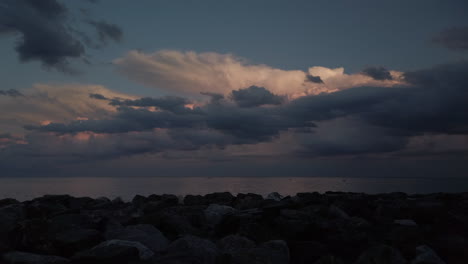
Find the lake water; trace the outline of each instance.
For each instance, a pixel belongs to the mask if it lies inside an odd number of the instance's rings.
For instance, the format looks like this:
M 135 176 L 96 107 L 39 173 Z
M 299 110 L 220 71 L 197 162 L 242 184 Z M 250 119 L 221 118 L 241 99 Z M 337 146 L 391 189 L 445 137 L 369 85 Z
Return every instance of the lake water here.
M 13 198 L 23 201 L 47 194 L 69 194 L 75 196 L 81 196 L 98 197 L 103 196 L 114 198 L 119 196 L 125 200 L 130 200 L 137 194 L 145 195 L 166 193 L 179 195 L 194 194 L 203 194 L 226 191 L 234 194 L 251 192 L 265 195 L 271 192 L 275 191 L 285 195 L 293 195 L 299 192 L 313 192 L 340 191 L 353 192 L 380 193 L 400 191 L 408 193 L 455 192 L 468 192 L 468 179 L 389 178 L 362 178 L 278 177 L 220 177 L 216 178 L 192 177 L 129 177 L 121 178 L 101 177 L 97 178 L 83 177 L 74 177 L 72 178 L 0 178 L 0 198 Z

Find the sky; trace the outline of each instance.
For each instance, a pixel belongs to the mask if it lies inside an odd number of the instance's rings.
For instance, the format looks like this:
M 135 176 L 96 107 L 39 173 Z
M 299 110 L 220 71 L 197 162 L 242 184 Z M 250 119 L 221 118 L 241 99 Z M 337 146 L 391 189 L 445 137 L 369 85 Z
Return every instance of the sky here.
M 395 177 L 468 177 L 468 16 L 468 2 L 461 0 L 328 1 L 240 0 L 169 1 L 79 0 L 0 0 L 0 176 L 211 176 L 286 176 Z

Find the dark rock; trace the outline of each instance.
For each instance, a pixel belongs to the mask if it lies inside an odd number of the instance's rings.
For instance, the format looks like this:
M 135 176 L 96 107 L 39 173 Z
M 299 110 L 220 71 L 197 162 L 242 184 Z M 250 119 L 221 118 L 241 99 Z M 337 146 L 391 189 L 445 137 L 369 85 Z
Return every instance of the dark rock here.
M 217 193 L 213 193 L 205 195 L 204 198 L 207 200 L 208 204 L 214 204 L 227 205 L 231 206 L 234 199 L 235 198 L 231 193 L 227 192 L 219 192 Z
M 263 203 L 264 205 L 264 200 L 262 196 L 260 195 L 248 193 L 249 194 L 238 194 L 234 202 L 234 207 L 237 209 L 241 210 L 257 208 L 262 207 Z
M 288 246 L 290 251 L 291 259 L 291 263 L 306 264 L 313 263 L 319 259 L 323 256 L 330 254 L 329 249 L 324 244 L 314 241 L 289 241 Z M 334 263 L 332 262 L 323 262 L 326 263 Z
M 53 243 L 55 247 L 61 255 L 70 256 L 77 252 L 94 246 L 98 244 L 102 240 L 102 236 L 100 232 L 94 229 L 85 229 L 77 228 L 63 231 L 58 233 L 53 236 Z
M 406 259 L 404 258 L 398 250 L 389 246 L 384 245 L 375 246 L 370 248 L 363 253 L 355 263 L 358 264 L 403 264 L 407 263 Z
M 416 248 L 417 254 L 415 258 L 411 261 L 411 264 L 445 264 L 445 263 L 432 249 L 425 245 L 421 245 Z
M 269 193 L 266 198 L 267 199 L 273 200 L 276 201 L 281 201 L 283 198 L 283 196 L 277 192 L 271 192 L 273 193 Z
M 14 203 L 16 204 L 11 204 L 0 208 L 0 253 L 7 250 L 11 247 L 11 243 L 14 235 L 15 235 L 14 231 L 17 226 L 18 222 L 20 222 L 24 217 L 24 207 L 22 204 L 18 204 Z
M 234 253 L 240 250 L 249 249 L 251 249 L 255 247 L 255 243 L 247 238 L 237 235 L 230 235 L 221 239 L 218 243 L 219 248 L 220 248 L 223 253 Z
M 186 195 L 183 200 L 183 204 L 188 205 L 207 205 L 208 203 L 204 196 L 198 195 Z
M 0 199 L 0 208 L 6 206 L 14 204 L 16 204 L 21 203 L 15 199 L 10 198 L 6 198 L 4 199 Z
M 5 253 L 2 258 L 5 264 L 66 264 L 71 262 L 67 259 L 62 257 L 57 256 L 45 255 L 41 255 L 30 253 L 25 252 L 13 251 L 14 252 Z
M 203 264 L 212 264 L 216 263 L 216 259 L 218 258 L 219 252 L 215 244 L 208 240 L 203 239 L 193 236 L 184 236 L 171 243 L 167 249 L 167 253 L 163 257 L 158 260 L 158 263 L 164 264 L 167 263 L 180 263 Z
M 222 263 L 243 264 L 255 263 L 270 264 L 285 264 L 289 263 L 289 250 L 285 242 L 281 240 L 275 240 L 273 241 L 269 241 L 260 245 L 260 246 L 252 248 L 241 248 L 237 250 L 228 252 L 223 254 L 222 259 Z
M 160 230 L 171 240 L 175 239 L 180 236 L 189 234 L 198 236 L 202 234 L 201 225 L 205 223 L 203 211 L 206 207 L 192 206 L 179 206 L 175 207 L 169 207 L 153 213 L 144 215 L 141 221 L 141 223 L 154 225 L 156 227 Z
M 106 239 L 114 239 L 132 241 L 139 242 L 154 252 L 159 252 L 167 248 L 169 241 L 158 229 L 151 225 L 143 224 L 134 225 L 123 227 L 117 230 L 113 230 L 112 232 L 106 232 Z
M 78 253 L 72 257 L 74 262 L 83 263 L 128 263 L 133 260 L 148 260 L 152 258 L 154 254 L 153 252 L 139 242 L 120 240 L 108 240 L 92 248 Z
M 316 264 L 344 264 L 344 262 L 339 258 L 331 255 L 327 255 L 322 257 L 315 262 L 313 263 Z
M 210 204 L 204 211 L 205 218 L 209 226 L 214 227 L 221 222 L 223 218 L 227 215 L 231 215 L 235 213 L 237 210 L 227 205 Z

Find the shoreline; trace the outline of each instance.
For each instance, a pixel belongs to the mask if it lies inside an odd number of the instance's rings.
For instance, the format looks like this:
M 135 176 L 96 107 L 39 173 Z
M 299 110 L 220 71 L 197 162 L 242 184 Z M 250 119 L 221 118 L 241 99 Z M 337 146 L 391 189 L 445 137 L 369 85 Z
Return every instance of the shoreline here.
M 457 193 L 406 194 L 401 192 L 377 194 L 354 193 L 348 192 L 304 193 L 283 197 L 277 193 L 272 193 L 265 197 L 254 193 L 232 195 L 229 191 L 202 195 L 187 195 L 182 198 L 171 194 L 142 196 L 137 194 L 130 202 L 119 199 L 76 197 L 65 195 L 48 195 L 21 202 L 14 199 L 0 199 L 0 251 L 3 263 L 194 263 L 323 263 L 468 263 L 468 192 Z

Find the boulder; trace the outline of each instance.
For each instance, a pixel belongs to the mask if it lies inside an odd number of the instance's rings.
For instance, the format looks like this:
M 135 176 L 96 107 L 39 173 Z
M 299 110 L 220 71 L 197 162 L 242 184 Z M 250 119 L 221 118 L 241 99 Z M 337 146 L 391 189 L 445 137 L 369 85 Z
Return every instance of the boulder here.
M 289 250 L 285 241 L 279 240 L 272 240 L 264 243 L 257 247 L 251 248 L 240 248 L 234 251 L 223 254 L 221 261 L 222 263 L 243 264 L 257 263 L 268 264 L 289 264 Z
M 2 258 L 3 262 L 1 263 L 10 264 L 66 264 L 71 262 L 67 259 L 62 257 L 49 255 L 40 255 L 31 253 L 16 251 L 12 251 L 14 252 L 9 252 L 4 254 Z
M 186 205 L 206 205 L 207 203 L 207 201 L 204 196 L 198 195 L 186 195 L 183 200 L 183 204 Z
M 223 253 L 234 253 L 240 250 L 251 249 L 255 247 L 256 246 L 254 242 L 245 237 L 244 237 L 237 235 L 230 235 L 221 239 L 218 243 L 219 248 L 220 248 Z
M 406 260 L 397 249 L 386 245 L 379 245 L 370 248 L 361 254 L 361 255 L 355 263 L 356 264 L 406 264 L 407 262 Z
M 100 232 L 94 229 L 85 229 L 77 228 L 63 231 L 58 233 L 53 236 L 53 243 L 55 248 L 57 248 L 60 253 L 67 256 L 72 255 L 76 252 L 89 248 L 98 244 L 102 239 Z
M 215 244 L 208 240 L 193 236 L 185 236 L 178 239 L 171 243 L 167 249 L 167 254 L 158 260 L 158 263 L 164 264 L 167 263 L 180 263 L 203 264 L 214 264 L 219 254 L 219 252 Z
M 228 192 L 216 192 L 218 193 L 213 193 L 205 195 L 204 197 L 207 201 L 208 204 L 214 204 L 227 205 L 231 205 L 235 197 L 230 193 Z
M 394 220 L 394 224 L 405 226 L 413 227 L 417 227 L 418 226 L 416 222 L 414 220 L 410 219 L 396 219 L 398 220 Z
M 425 245 L 421 245 L 416 248 L 416 252 L 417 252 L 416 256 L 411 262 L 411 264 L 445 264 L 445 262 L 429 247 Z
M 96 246 L 90 249 L 76 253 L 73 257 L 74 262 L 83 263 L 123 263 L 127 263 L 133 260 L 148 260 L 155 256 L 153 252 L 142 244 L 138 242 L 122 240 L 107 240 Z
M 283 196 L 277 192 L 271 192 L 273 193 L 269 193 L 266 198 L 267 199 L 273 200 L 276 201 L 281 201 L 283 198 Z
M 339 258 L 335 256 L 331 255 L 327 255 L 322 257 L 315 262 L 313 263 L 316 264 L 344 264 L 344 262 Z
M 216 226 L 226 215 L 233 214 L 237 211 L 233 208 L 225 205 L 211 204 L 204 211 L 205 218 L 206 220 L 208 225 L 212 227 Z
M 112 239 L 125 240 L 130 241 L 139 242 L 154 252 L 159 252 L 165 249 L 169 245 L 169 241 L 158 229 L 151 225 L 145 224 L 140 224 L 138 225 L 132 225 L 109 232 L 106 233 L 106 239 Z

